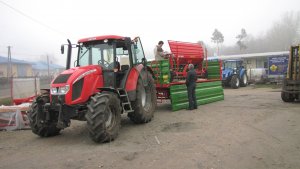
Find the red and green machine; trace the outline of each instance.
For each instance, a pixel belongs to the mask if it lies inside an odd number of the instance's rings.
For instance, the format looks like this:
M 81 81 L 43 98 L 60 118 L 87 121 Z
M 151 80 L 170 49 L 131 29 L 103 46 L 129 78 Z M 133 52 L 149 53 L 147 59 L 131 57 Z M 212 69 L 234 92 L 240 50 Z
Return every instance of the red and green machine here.
M 157 95 L 158 101 L 170 99 L 173 111 L 184 109 L 188 107 L 188 103 L 187 90 L 185 83 L 186 78 L 189 64 L 192 63 L 194 66 L 198 76 L 196 91 L 197 104 L 201 105 L 222 100 L 224 100 L 224 94 L 222 86 L 221 75 L 221 65 L 220 61 L 216 60 L 207 60 L 206 50 L 201 44 L 197 43 L 192 43 L 169 40 L 168 43 L 170 47 L 171 53 L 168 59 L 161 60 L 157 61 L 152 61 L 148 62 L 148 66 L 152 68 L 156 85 Z

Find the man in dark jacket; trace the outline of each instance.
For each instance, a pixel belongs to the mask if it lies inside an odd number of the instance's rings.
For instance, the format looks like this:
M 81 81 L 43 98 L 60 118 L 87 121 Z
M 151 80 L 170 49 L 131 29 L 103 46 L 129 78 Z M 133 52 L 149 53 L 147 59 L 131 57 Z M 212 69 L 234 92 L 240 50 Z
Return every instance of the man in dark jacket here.
M 186 83 L 188 94 L 189 106 L 188 110 L 198 109 L 197 108 L 197 103 L 195 91 L 196 87 L 197 75 L 194 69 L 194 65 L 193 64 L 189 64 L 188 69 L 189 67 L 189 70 L 187 74 Z

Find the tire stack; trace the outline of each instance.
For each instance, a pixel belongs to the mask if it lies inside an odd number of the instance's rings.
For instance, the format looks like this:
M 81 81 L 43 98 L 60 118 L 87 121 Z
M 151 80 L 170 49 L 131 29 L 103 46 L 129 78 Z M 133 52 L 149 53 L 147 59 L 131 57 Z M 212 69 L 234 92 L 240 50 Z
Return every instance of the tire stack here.
M 197 83 L 196 89 L 196 93 L 197 105 L 201 105 L 210 103 L 222 100 L 224 100 L 224 95 L 221 81 L 215 81 L 211 82 L 207 82 Z M 170 91 L 171 98 L 172 110 L 175 111 L 188 108 L 188 104 L 187 89 L 185 84 L 181 85 L 175 85 L 171 86 Z

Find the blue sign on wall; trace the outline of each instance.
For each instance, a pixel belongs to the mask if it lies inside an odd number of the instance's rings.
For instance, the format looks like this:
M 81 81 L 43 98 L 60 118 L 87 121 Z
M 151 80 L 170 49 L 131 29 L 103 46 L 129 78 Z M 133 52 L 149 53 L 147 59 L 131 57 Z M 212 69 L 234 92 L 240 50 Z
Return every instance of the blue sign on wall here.
M 269 75 L 283 75 L 287 72 L 288 62 L 288 56 L 280 55 L 282 56 L 273 56 L 268 58 L 268 60 L 269 70 L 268 68 Z

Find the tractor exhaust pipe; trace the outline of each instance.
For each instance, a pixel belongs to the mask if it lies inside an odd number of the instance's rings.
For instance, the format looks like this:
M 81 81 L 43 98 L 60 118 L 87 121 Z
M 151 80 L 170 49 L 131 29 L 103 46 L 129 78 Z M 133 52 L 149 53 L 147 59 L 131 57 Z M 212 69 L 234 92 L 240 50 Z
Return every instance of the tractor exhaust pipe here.
M 70 40 L 68 39 L 67 38 L 68 44 L 68 48 L 67 57 L 66 66 L 66 70 L 69 69 L 70 69 L 71 61 L 72 49 L 72 45 Z

